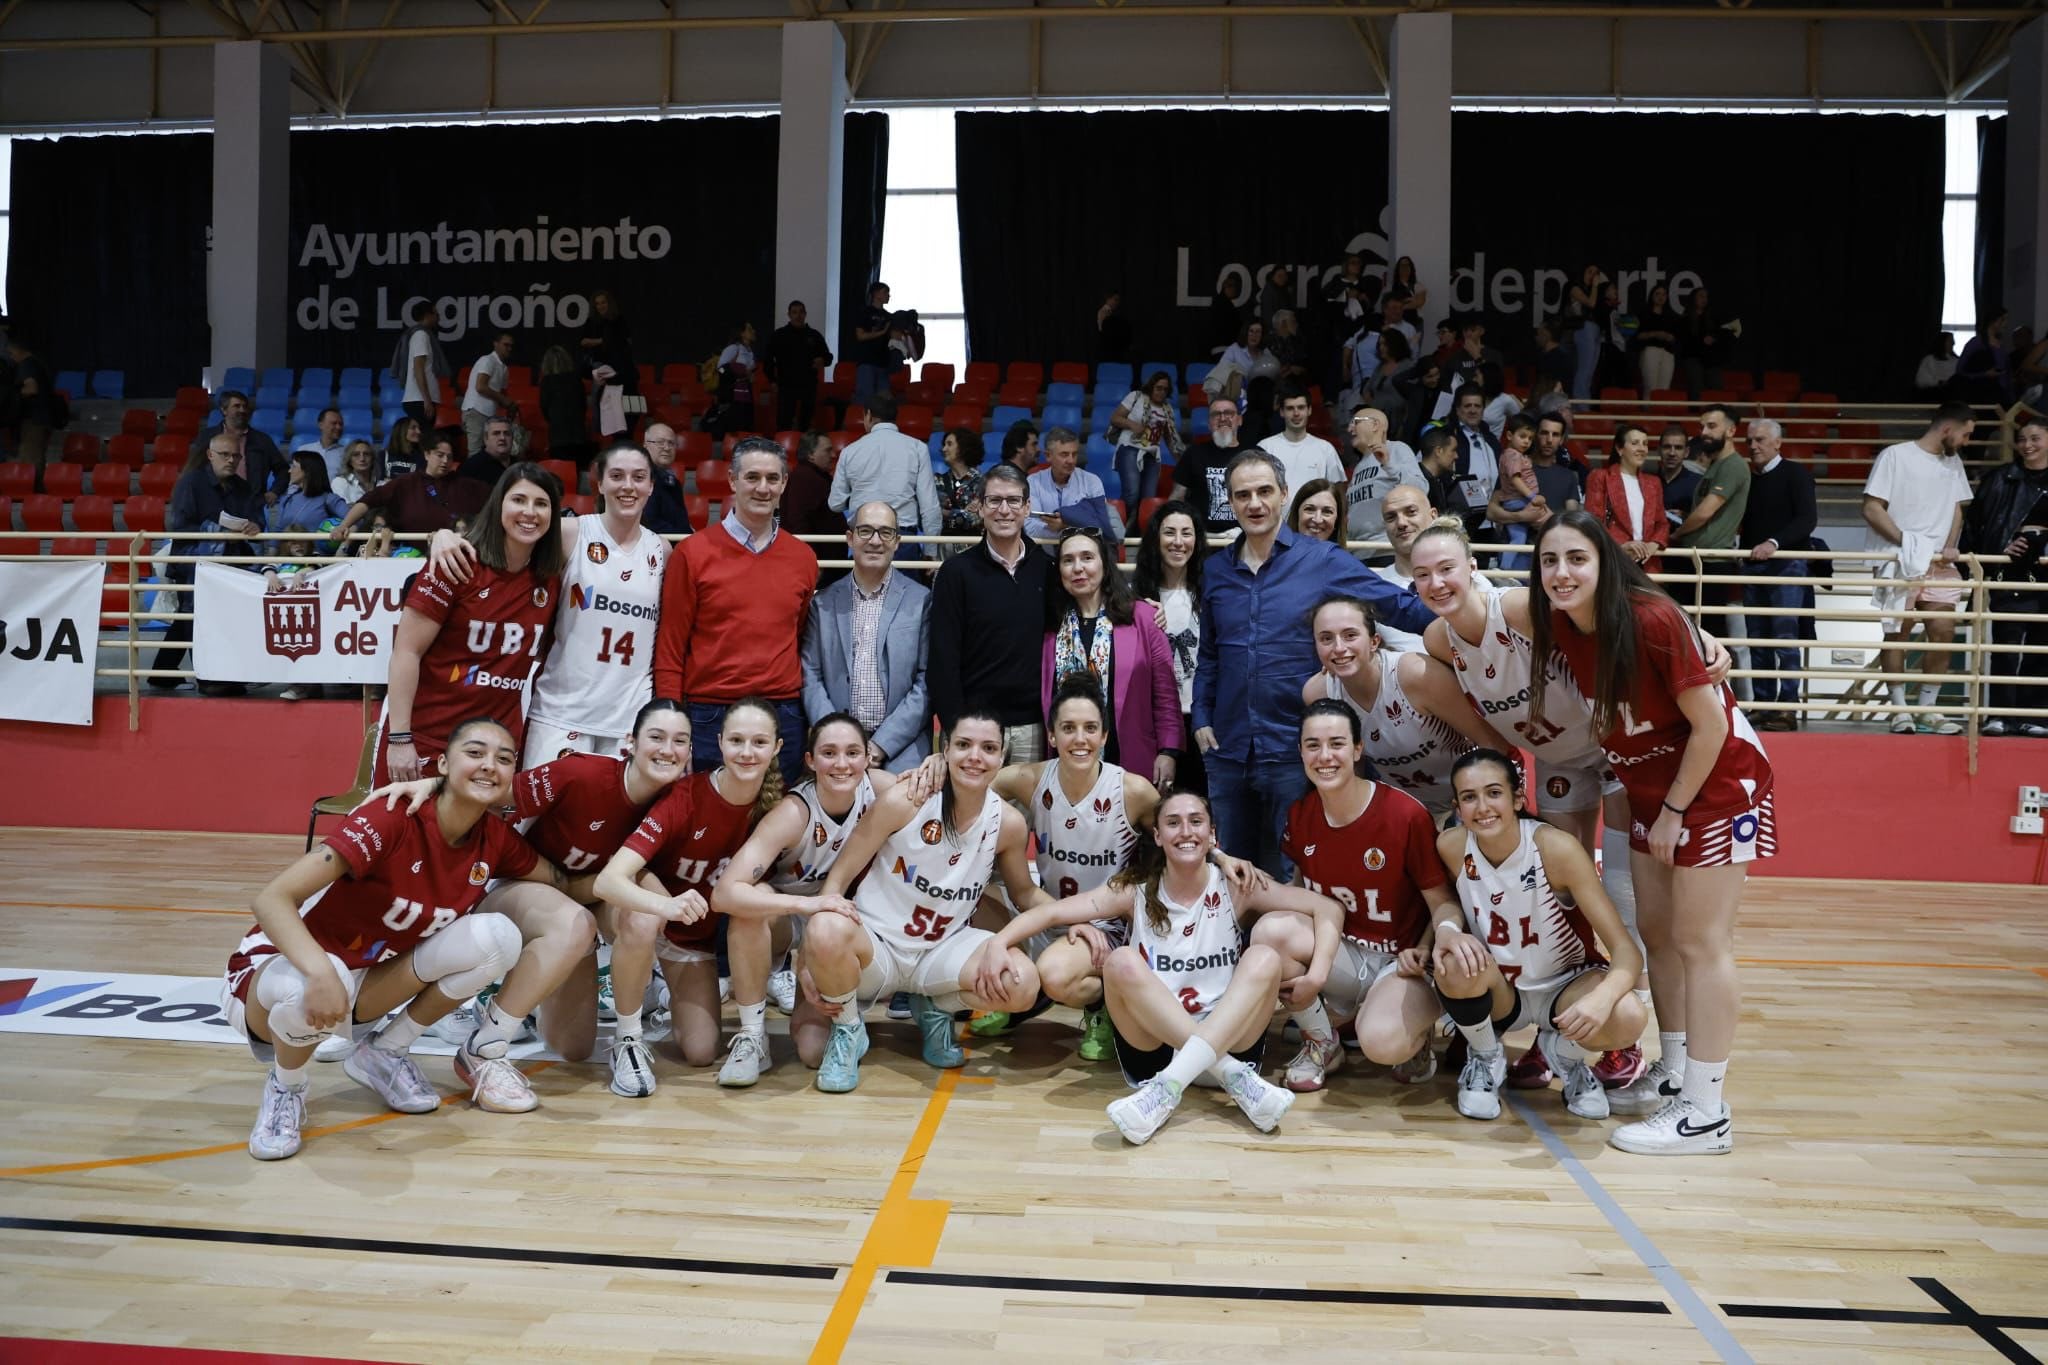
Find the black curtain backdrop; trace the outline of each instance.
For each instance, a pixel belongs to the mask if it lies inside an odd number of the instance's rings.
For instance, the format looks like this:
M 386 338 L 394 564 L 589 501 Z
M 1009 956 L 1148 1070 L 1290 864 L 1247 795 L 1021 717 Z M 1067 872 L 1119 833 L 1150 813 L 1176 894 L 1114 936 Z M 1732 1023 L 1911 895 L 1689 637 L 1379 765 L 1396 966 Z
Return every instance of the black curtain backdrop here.
M 1916 117 L 1458 113 L 1453 118 L 1454 154 L 1463 168 L 1453 187 L 1453 285 L 1429 299 L 1428 324 L 1452 311 L 1480 313 L 1511 358 L 1530 336 L 1538 291 L 1554 312 L 1568 278 L 1589 260 L 1630 279 L 1629 307 L 1643 305 L 1648 271 L 1708 286 L 1718 316 L 1743 320 L 1738 365 L 1799 369 L 1812 387 L 1863 397 L 1903 392 L 1940 317 L 1943 135 L 1941 120 Z M 1089 359 L 1093 311 L 1108 288 L 1122 287 L 1142 358 L 1205 358 L 1203 297 L 1232 262 L 1259 272 L 1279 260 L 1337 269 L 1347 248 L 1362 253 L 1370 271 L 1386 266 L 1387 117 L 1374 113 L 1156 112 L 1117 114 L 961 114 L 956 118 L 963 270 L 972 354 L 992 359 Z M 1178 182 L 1158 167 L 1213 166 L 1216 179 Z
M 852 322 L 858 310 L 866 306 L 867 287 L 878 276 L 884 237 L 890 124 L 886 113 L 847 114 L 842 153 L 841 273 L 838 312 L 840 336 L 826 338 L 842 359 L 851 340 Z M 771 326 L 762 327 L 763 336 L 785 320 L 778 311 Z M 821 326 L 820 308 L 812 307 L 813 326 Z
M 2007 119 L 1982 116 L 1978 118 L 1979 170 L 1975 243 L 1975 296 L 1978 316 L 1970 319 L 1948 319 L 1943 321 L 1979 323 L 1995 317 L 2003 308 L 2004 293 Z M 2033 321 L 2019 318 L 2014 324 Z
M 773 298 L 778 119 L 718 119 L 300 133 L 292 135 L 290 277 L 286 364 L 383 367 L 390 359 L 408 298 L 424 297 L 441 304 L 443 344 L 457 367 L 469 362 L 501 327 L 520 338 L 514 361 L 537 365 L 546 346 L 576 337 L 596 289 L 613 289 L 625 309 L 640 362 L 697 361 L 721 348 L 738 322 L 751 319 L 764 335 L 782 322 L 784 300 Z M 196 379 L 209 358 L 205 244 L 211 216 L 211 137 L 76 138 L 16 144 L 8 292 L 16 318 L 55 367 L 127 369 L 129 393 L 162 394 Z M 841 274 L 866 279 L 878 255 L 887 143 L 886 114 L 847 115 Z

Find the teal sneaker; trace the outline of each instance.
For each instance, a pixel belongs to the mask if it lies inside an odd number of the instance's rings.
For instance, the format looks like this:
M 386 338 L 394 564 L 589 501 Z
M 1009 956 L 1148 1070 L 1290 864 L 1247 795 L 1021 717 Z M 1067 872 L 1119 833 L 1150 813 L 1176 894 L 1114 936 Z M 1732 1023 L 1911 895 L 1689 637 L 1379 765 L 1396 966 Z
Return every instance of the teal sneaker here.
M 955 1040 L 955 1024 L 950 1012 L 938 1008 L 927 995 L 912 995 L 910 1000 L 914 1019 L 922 1035 L 922 1054 L 927 1064 L 940 1069 L 958 1068 L 964 1064 L 965 1055 Z
M 616 1023 L 617 1018 L 611 978 L 611 969 L 609 963 L 601 963 L 597 970 L 598 985 L 597 994 L 598 1019 L 600 1023 Z
M 1108 1059 L 1115 1054 L 1111 1022 L 1105 1008 L 1099 1006 L 1083 1011 L 1083 1036 L 1078 1048 L 1078 1054 L 1081 1059 L 1093 1062 Z
M 857 1014 L 851 1026 L 834 1025 L 829 1031 L 827 1047 L 815 1080 L 817 1089 L 829 1093 L 845 1093 L 853 1091 L 859 1083 L 859 1062 L 869 1048 L 869 1038 L 864 1021 Z

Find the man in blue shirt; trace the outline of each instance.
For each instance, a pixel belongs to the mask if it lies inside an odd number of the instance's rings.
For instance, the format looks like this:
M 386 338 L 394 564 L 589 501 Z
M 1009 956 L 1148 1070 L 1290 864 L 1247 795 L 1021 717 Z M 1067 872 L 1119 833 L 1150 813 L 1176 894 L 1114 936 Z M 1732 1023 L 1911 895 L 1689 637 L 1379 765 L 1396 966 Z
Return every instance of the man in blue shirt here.
M 1078 434 L 1057 426 L 1046 433 L 1042 443 L 1048 466 L 1028 476 L 1027 484 L 1031 499 L 1031 515 L 1025 524 L 1026 537 L 1036 540 L 1056 539 L 1069 525 L 1091 526 L 1103 532 L 1111 544 L 1123 540 L 1124 523 L 1109 506 L 1104 485 L 1094 473 L 1079 467 L 1081 444 Z
M 1309 786 L 1298 755 L 1302 684 L 1319 669 L 1308 621 L 1315 604 L 1334 594 L 1351 594 L 1370 604 L 1379 620 L 1420 635 L 1434 617 L 1411 589 L 1401 589 L 1368 569 L 1338 545 L 1295 534 L 1284 526 L 1288 495 L 1283 471 L 1272 456 L 1253 448 L 1233 459 L 1225 474 L 1231 505 L 1243 534 L 1235 544 L 1211 555 L 1204 564 L 1200 606 L 1202 623 L 1193 701 L 1196 741 L 1204 753 L 1218 838 L 1226 852 L 1253 860 L 1277 878 L 1292 875 L 1279 847 L 1289 807 Z

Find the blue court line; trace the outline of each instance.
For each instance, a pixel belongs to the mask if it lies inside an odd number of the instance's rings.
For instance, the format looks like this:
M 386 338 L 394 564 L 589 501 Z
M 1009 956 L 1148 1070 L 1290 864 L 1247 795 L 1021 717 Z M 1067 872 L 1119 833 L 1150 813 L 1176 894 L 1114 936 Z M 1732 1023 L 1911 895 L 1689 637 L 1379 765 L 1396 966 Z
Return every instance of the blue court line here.
M 1753 1365 L 1752 1357 L 1742 1348 L 1719 1317 L 1546 1122 L 1521 1095 L 1509 1091 L 1505 1098 L 1518 1114 L 1690 1320 L 1727 1365 Z

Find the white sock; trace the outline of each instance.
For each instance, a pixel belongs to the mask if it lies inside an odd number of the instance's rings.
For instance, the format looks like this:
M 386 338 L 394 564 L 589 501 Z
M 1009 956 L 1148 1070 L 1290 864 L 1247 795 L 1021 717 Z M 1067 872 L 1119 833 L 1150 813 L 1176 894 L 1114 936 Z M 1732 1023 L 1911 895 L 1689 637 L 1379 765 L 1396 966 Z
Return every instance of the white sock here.
M 408 1052 L 412 1046 L 425 1032 L 428 1026 L 420 1023 L 411 1016 L 409 1010 L 401 1010 L 386 1023 L 372 1039 L 372 1046 L 382 1050 L 399 1053 Z
M 1207 1074 L 1213 1078 L 1220 1087 L 1227 1089 L 1241 1075 L 1247 1074 L 1254 1078 L 1258 1075 L 1256 1068 L 1249 1063 L 1227 1053 L 1223 1053 L 1208 1070 Z
M 1922 707 L 1931 708 L 1938 703 L 1940 684 L 1922 684 L 1919 689 L 1918 701 Z
M 502 1010 L 494 997 L 481 1022 L 468 1041 L 467 1049 L 472 1056 L 480 1058 L 503 1058 L 508 1052 L 511 1039 L 517 1032 L 522 1021 Z
M 1212 1046 L 1198 1036 L 1193 1037 L 1176 1052 L 1171 1062 L 1158 1073 L 1160 1078 L 1172 1081 L 1184 1088 L 1215 1065 L 1218 1055 Z
M 1683 1079 L 1687 1069 L 1686 1040 L 1687 1034 L 1683 1031 L 1669 1032 L 1660 1031 L 1659 1036 L 1661 1056 L 1667 1070 L 1676 1078 Z
M 857 987 L 842 994 L 820 993 L 824 1001 L 841 1007 L 833 1019 L 833 1027 L 852 1029 L 861 1027 L 863 1022 L 857 1000 Z
M 739 1004 L 738 1009 L 740 1031 L 752 1034 L 757 1038 L 765 1037 L 765 1016 L 766 1002 L 764 1000 L 753 1004 Z
M 1459 1031 L 1466 1041 L 1471 1051 L 1491 1053 L 1499 1051 L 1501 1046 L 1490 1018 L 1475 1024 L 1457 1024 Z
M 287 1068 L 274 1061 L 272 1071 L 281 1086 L 291 1089 L 304 1089 L 309 1083 L 309 1067 L 303 1064 L 295 1068 Z
M 1726 1061 L 1710 1062 L 1691 1059 L 1686 1070 L 1680 1096 L 1711 1116 L 1719 1114 L 1722 1104 L 1723 1087 L 1728 1065 Z
M 615 1039 L 641 1038 L 644 1027 L 642 1011 L 637 1009 L 632 1011 L 619 1010 L 616 1012 Z
M 1319 997 L 1308 1008 L 1294 1012 L 1291 1016 L 1305 1039 L 1327 1044 L 1334 1037 L 1334 1028 L 1324 1005 Z
M 1558 1032 L 1547 1030 L 1541 1036 L 1544 1043 L 1543 1052 L 1546 1059 L 1561 1065 L 1582 1064 L 1587 1061 L 1589 1054 L 1581 1045 Z
M 1888 685 L 1891 700 L 1894 705 L 1902 707 L 1907 705 L 1907 685 L 1902 683 L 1894 683 Z

